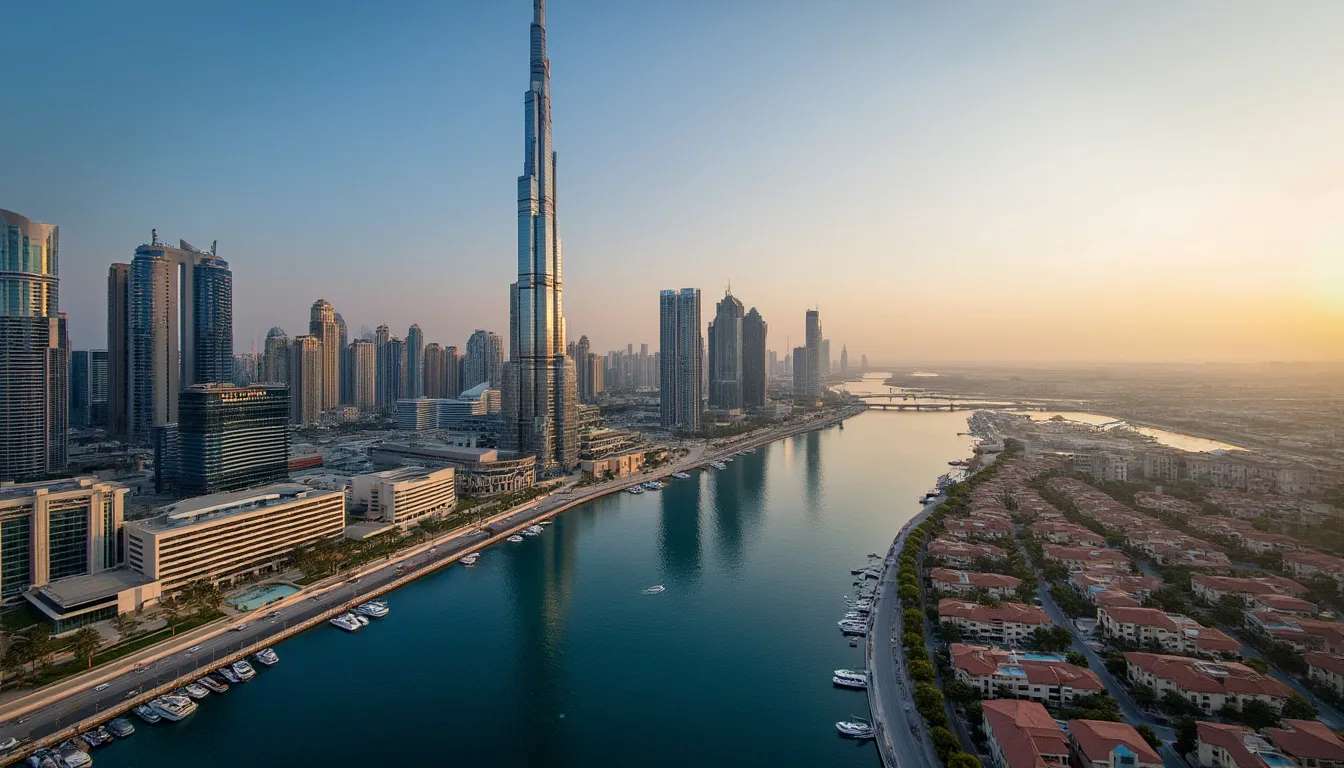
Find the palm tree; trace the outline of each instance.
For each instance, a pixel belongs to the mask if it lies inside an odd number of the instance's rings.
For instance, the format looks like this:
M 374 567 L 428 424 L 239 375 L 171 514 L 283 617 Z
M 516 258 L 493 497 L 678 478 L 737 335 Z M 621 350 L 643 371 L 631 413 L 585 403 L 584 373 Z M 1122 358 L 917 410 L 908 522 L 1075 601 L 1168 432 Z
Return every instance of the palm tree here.
M 77 631 L 71 639 L 70 648 L 75 657 L 86 660 L 88 669 L 92 668 L 93 658 L 102 642 L 100 634 L 90 626 L 86 626 Z
M 55 650 L 55 644 L 52 638 L 50 629 L 45 624 L 35 624 L 24 630 L 20 636 L 24 645 L 24 659 L 33 663 L 33 673 L 37 672 L 39 666 L 46 666 L 51 655 Z
M 176 624 L 180 621 L 183 610 L 183 605 L 180 597 L 175 595 L 166 597 L 160 599 L 160 608 L 168 624 L 170 631 L 170 636 L 175 636 Z

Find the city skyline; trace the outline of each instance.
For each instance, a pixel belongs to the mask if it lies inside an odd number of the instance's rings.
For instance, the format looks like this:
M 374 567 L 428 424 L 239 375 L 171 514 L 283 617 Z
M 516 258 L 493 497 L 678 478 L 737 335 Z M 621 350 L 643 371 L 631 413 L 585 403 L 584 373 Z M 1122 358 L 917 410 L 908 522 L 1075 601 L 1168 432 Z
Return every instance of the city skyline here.
M 1317 181 L 1337 159 L 1295 149 L 1322 145 L 1340 107 L 1339 52 L 1322 43 L 1338 9 L 1306 7 L 1291 17 L 1263 19 L 1239 6 L 1222 13 L 1145 6 L 1145 13 L 1030 5 L 1021 14 L 965 9 L 967 32 L 955 33 L 951 9 L 860 5 L 827 14 L 807 9 L 769 16 L 771 45 L 751 42 L 757 61 L 729 67 L 721 46 L 762 17 L 758 3 L 712 9 L 608 8 L 572 1 L 551 10 L 567 60 L 558 140 L 565 144 L 571 327 L 608 349 L 613 317 L 633 317 L 639 337 L 654 338 L 656 318 L 638 310 L 662 284 L 717 286 L 752 275 L 763 316 L 792 319 L 798 306 L 822 306 L 833 334 L 878 360 L 1201 360 L 1338 359 L 1344 338 L 1344 296 L 1329 220 L 1341 193 Z M 218 237 L 238 281 L 236 350 L 260 349 L 268 327 L 301 330 L 305 308 L 282 297 L 326 295 L 355 328 L 420 323 L 427 338 L 462 340 L 473 327 L 504 328 L 502 259 L 512 251 L 506 182 L 516 161 L 510 56 L 526 7 L 422 9 L 403 26 L 425 31 L 395 38 L 385 24 L 341 23 L 364 31 L 387 62 L 352 74 L 343 48 L 282 14 L 255 41 L 242 38 L 249 14 L 227 19 L 167 8 L 159 24 L 257 53 L 257 62 L 210 70 L 194 62 L 152 73 L 102 56 L 93 94 L 80 89 L 81 106 L 62 94 L 89 78 L 101 48 L 92 30 L 131 30 L 135 14 L 37 12 L 17 21 L 21 49 L 55 26 L 84 53 L 29 78 L 32 56 L 14 56 L 21 90 L 50 86 L 32 118 L 14 126 L 13 141 L 29 148 L 9 177 L 33 182 L 0 188 L 8 207 L 65 232 L 63 278 L 74 348 L 103 348 L 103 277 L 109 255 L 128 253 L 156 226 L 169 238 Z M 114 131 L 157 93 L 180 93 L 191 83 L 183 108 L 214 114 L 220 124 Z M 812 104 L 782 120 L 779 140 L 744 143 L 756 114 L 776 103 Z M 379 285 L 366 283 L 368 243 L 386 238 L 387 221 L 396 227 L 399 258 L 381 260 Z M 642 111 L 624 108 L 616 95 L 652 87 L 674 93 L 686 116 L 659 102 Z M 337 129 L 349 111 L 337 82 L 376 98 L 349 129 Z M 622 202 L 649 173 L 661 178 L 640 219 Z M 881 38 L 892 30 L 891 51 L 920 38 L 952 41 L 949 57 L 915 44 L 895 62 Z M 421 278 L 451 264 L 457 301 L 443 301 L 442 281 Z M 80 143 L 60 128 L 73 112 L 82 131 L 108 137 Z M 1197 56 L 1179 43 L 1197 32 L 1207 53 L 1237 51 L 1239 56 Z M 111 191 L 139 173 L 156 177 L 131 196 Z M 271 276 L 276 241 L 288 241 L 284 275 Z M 1286 125 L 1261 103 L 1314 116 Z M 1107 94 L 1094 94 L 1087 76 L 1118 78 Z M 804 267 L 820 253 L 832 268 L 813 276 Z M 280 55 L 306 57 L 296 72 L 276 64 Z M 297 46 L 256 49 L 287 33 Z M 1050 289 L 1050 276 L 1069 276 L 1070 291 Z M 783 58 L 785 50 L 812 63 L 801 71 Z M 704 54 L 687 60 L 672 36 Z M 1135 60 L 1146 64 L 1118 74 L 1112 63 Z M 408 108 L 431 83 L 438 95 Z M 1058 318 L 1080 315 L 1093 322 L 1059 325 Z M 1190 104 L 1196 114 L 1171 114 L 1174 104 Z M 1235 82 L 1242 98 L 1217 97 Z M 801 336 L 792 320 L 776 334 Z M 724 194 L 748 203 L 723 207 Z M 452 73 L 480 72 L 478 83 Z

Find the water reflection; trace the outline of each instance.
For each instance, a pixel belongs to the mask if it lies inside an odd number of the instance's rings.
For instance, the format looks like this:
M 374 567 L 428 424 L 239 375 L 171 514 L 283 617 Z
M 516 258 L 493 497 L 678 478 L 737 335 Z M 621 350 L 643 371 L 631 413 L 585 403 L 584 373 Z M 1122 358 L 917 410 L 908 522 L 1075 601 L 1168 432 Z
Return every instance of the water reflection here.
M 821 431 L 807 432 L 803 437 L 805 477 L 805 491 L 809 516 L 813 521 L 820 518 L 822 502 L 821 451 Z
M 712 478 L 716 548 L 724 564 L 731 569 L 742 565 L 747 544 L 761 524 L 766 497 L 765 484 L 767 479 L 768 451 L 760 449 L 757 453 L 740 455 L 724 470 L 716 472 Z
M 701 534 L 700 525 L 702 476 L 698 475 L 689 480 L 671 481 L 663 491 L 659 492 L 660 514 L 660 544 L 659 549 L 664 573 L 674 580 L 691 580 L 696 578 L 701 567 Z

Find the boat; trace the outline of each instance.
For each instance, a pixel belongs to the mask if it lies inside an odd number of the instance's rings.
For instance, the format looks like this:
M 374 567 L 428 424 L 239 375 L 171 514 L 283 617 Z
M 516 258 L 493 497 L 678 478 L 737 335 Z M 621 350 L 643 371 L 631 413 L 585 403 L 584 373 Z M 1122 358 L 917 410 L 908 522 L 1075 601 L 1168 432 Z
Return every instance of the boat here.
M 195 682 L 215 693 L 223 693 L 229 691 L 229 684 L 212 675 L 206 675 Z
M 475 565 L 479 558 L 479 554 L 475 553 L 471 553 L 461 558 L 461 561 L 464 566 L 471 566 Z
M 93 763 L 91 756 L 72 741 L 63 742 L 57 752 L 59 759 L 58 763 L 66 768 L 85 768 Z
M 81 741 L 91 749 L 103 746 L 113 740 L 112 736 L 106 732 L 105 728 L 86 731 L 85 733 L 79 735 L 79 740 Z
M 328 620 L 330 624 L 348 632 L 354 632 L 359 630 L 363 626 L 352 613 L 346 613 Z
M 232 664 L 232 668 L 235 674 L 243 681 L 247 681 L 255 677 L 256 673 L 255 669 L 245 660 L 240 659 Z
M 538 536 L 543 530 L 540 526 L 532 525 L 523 530 L 523 535 L 530 537 Z
M 268 647 L 261 650 L 255 653 L 254 657 L 258 663 L 268 667 L 273 666 L 278 663 L 279 659 L 277 654 L 273 649 Z
M 538 522 L 537 525 L 542 526 L 547 526 L 552 525 L 554 521 L 550 519 L 546 519 Z
M 626 489 L 626 492 L 635 495 L 639 495 L 645 493 L 645 489 L 638 485 L 636 486 L 632 486 Z
M 188 697 L 169 694 L 155 699 L 151 702 L 151 706 L 165 719 L 175 722 L 184 719 L 196 711 L 198 705 Z
M 210 691 L 206 687 L 194 682 L 186 685 L 183 690 L 191 699 L 199 700 L 203 699 L 209 695 Z
M 652 491 L 657 491 L 661 490 L 666 486 L 662 483 L 655 480 L 643 482 L 640 487 Z
M 524 541 L 524 537 L 517 534 L 515 534 L 508 537 L 507 541 L 511 543 L 519 543 Z
M 719 461 L 710 462 L 710 466 L 718 470 L 725 470 L 727 467 L 726 463 Z
M 833 684 L 839 687 L 858 689 L 866 689 L 868 682 L 868 676 L 866 671 L 862 670 L 836 669 L 833 673 Z
M 133 709 L 134 714 L 146 722 L 152 724 L 158 723 L 162 718 L 158 712 L 152 707 L 148 705 L 139 705 Z
M 216 670 L 216 673 L 225 679 L 229 684 L 237 684 L 242 682 L 241 678 L 229 667 L 227 666 Z
M 867 629 L 866 623 L 858 621 L 848 620 L 842 620 L 837 623 L 843 634 L 848 635 L 854 635 L 859 636 L 866 635 Z
M 692 476 L 686 472 L 679 471 L 672 473 L 671 477 L 678 479 L 688 479 Z
M 389 609 L 386 603 L 381 601 L 371 601 L 360 605 L 356 609 L 358 615 L 376 618 L 381 618 L 388 615 Z
M 115 737 L 120 738 L 127 738 L 135 732 L 135 728 L 129 719 L 122 717 L 118 717 L 109 722 L 107 726 L 108 731 Z
M 26 763 L 31 768 L 58 768 L 57 761 L 60 757 L 57 753 L 49 749 L 43 748 L 37 750 L 27 758 Z
M 362 615 L 357 614 L 353 614 L 355 619 L 360 625 L 361 627 L 370 625 L 370 619 Z
M 873 738 L 874 732 L 871 725 L 861 720 L 854 720 L 850 721 L 837 721 L 836 728 L 840 735 L 847 738 L 858 739 L 868 739 Z
M 659 594 L 665 591 L 666 587 L 661 584 L 654 585 L 642 590 L 642 594 L 649 595 Z

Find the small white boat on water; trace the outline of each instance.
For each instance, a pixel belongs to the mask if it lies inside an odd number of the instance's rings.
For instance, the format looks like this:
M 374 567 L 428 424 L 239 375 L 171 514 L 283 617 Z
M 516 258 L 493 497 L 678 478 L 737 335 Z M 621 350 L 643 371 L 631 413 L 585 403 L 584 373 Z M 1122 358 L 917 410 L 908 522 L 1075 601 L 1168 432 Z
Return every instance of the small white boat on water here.
M 162 716 L 152 707 L 147 704 L 135 707 L 132 712 L 146 722 L 152 724 L 158 723 L 162 720 Z
M 833 673 L 833 684 L 839 687 L 855 689 L 866 689 L 868 682 L 868 676 L 866 671 L 862 670 L 836 669 Z
M 511 543 L 519 543 L 524 541 L 524 537 L 517 534 L 515 534 L 508 537 L 507 541 Z
M 256 674 L 255 669 L 245 660 L 237 660 L 230 666 L 240 680 L 245 681 L 252 679 Z
M 265 648 L 255 653 L 254 658 L 260 663 L 268 667 L 273 666 L 279 662 L 278 654 L 271 648 Z
M 152 700 L 150 705 L 161 717 L 170 721 L 176 722 L 186 718 L 197 710 L 198 705 L 187 696 L 167 695 Z
M 688 473 L 679 471 L 672 474 L 671 477 L 678 479 L 688 479 L 692 476 Z
M 226 680 L 229 684 L 237 684 L 242 682 L 241 678 L 235 673 L 231 667 L 225 666 L 215 671 Z
M 462 565 L 469 567 L 475 565 L 480 556 L 478 553 L 471 553 L 461 558 Z
M 665 487 L 664 483 L 654 480 L 643 482 L 641 485 L 644 489 L 651 491 L 657 491 L 661 490 Z
M 666 587 L 659 583 L 658 585 L 654 585 L 642 590 L 642 594 L 651 595 L 659 594 L 665 591 Z
M 376 618 L 381 618 L 387 616 L 390 610 L 385 602 L 381 601 L 372 601 L 359 605 L 356 609 L 358 615 Z
M 869 739 L 873 738 L 874 732 L 871 725 L 861 720 L 854 720 L 850 721 L 837 721 L 836 728 L 840 735 L 847 738 L 858 739 Z
M 358 617 L 351 613 L 346 613 L 328 620 L 330 624 L 348 632 L 356 632 L 365 625 L 358 621 Z
M 195 681 L 196 683 L 216 693 L 224 693 L 229 690 L 229 686 L 226 682 L 222 682 L 211 675 L 207 675 Z
M 843 634 L 847 635 L 860 636 L 866 635 L 867 630 L 867 626 L 865 622 L 849 620 L 842 620 L 837 623 Z
M 727 467 L 726 463 L 719 461 L 710 462 L 710 466 L 718 470 L 725 470 Z
M 626 492 L 635 495 L 639 495 L 645 493 L 645 489 L 643 487 L 636 485 L 638 486 L 633 486 L 626 489 Z
M 210 692 L 207 688 L 195 682 L 186 685 L 184 689 L 187 695 L 193 699 L 198 700 L 206 698 Z
M 544 529 L 538 525 L 532 525 L 524 529 L 523 534 L 530 537 L 536 536 L 542 533 Z

